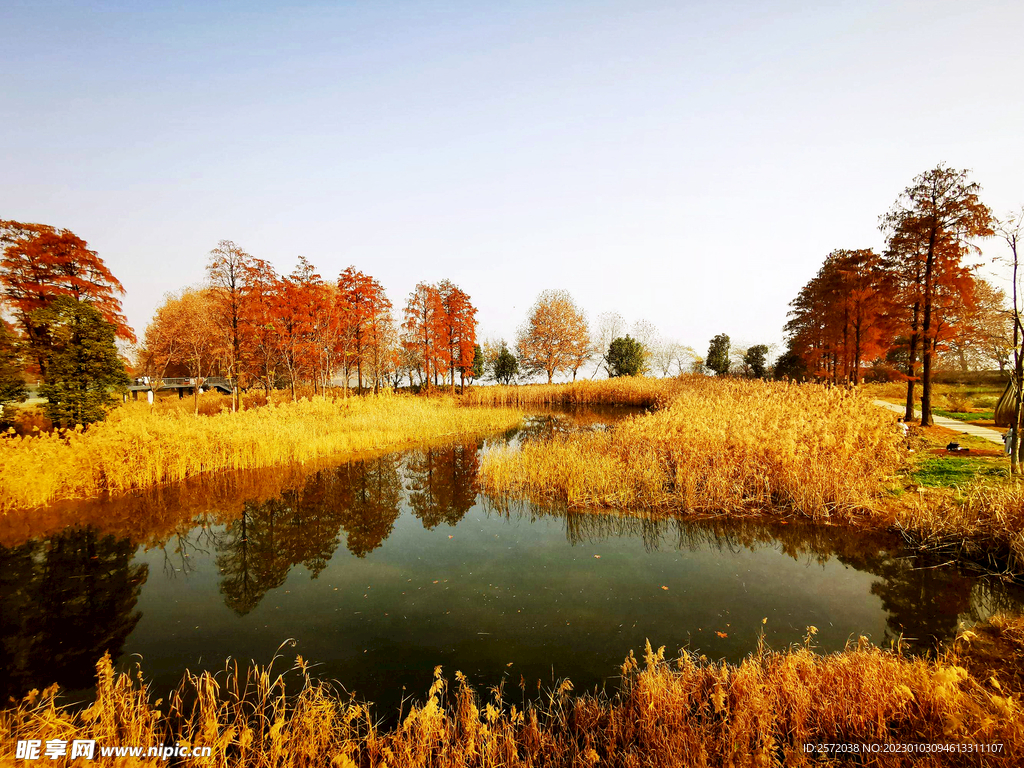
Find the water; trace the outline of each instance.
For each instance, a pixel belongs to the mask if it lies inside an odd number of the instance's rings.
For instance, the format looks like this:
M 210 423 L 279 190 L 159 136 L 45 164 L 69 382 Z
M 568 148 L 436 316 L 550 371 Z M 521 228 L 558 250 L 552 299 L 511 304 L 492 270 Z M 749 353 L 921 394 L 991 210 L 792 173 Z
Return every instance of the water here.
M 123 670 L 140 662 L 156 696 L 165 696 L 187 670 L 222 669 L 228 657 L 267 663 L 286 640 L 277 668 L 284 671 L 299 653 L 324 678 L 389 713 L 404 696 L 424 697 L 435 665 L 463 672 L 482 689 L 502 682 L 529 695 L 567 676 L 578 690 L 613 685 L 623 658 L 646 641 L 737 662 L 755 647 L 761 633 L 774 649 L 804 640 L 807 626 L 816 626 L 815 645 L 831 651 L 862 635 L 882 645 L 903 634 L 911 648 L 926 651 L 952 636 L 960 624 L 1024 604 L 1022 588 L 910 555 L 890 536 L 827 526 L 747 520 L 648 519 L 550 510 L 527 504 L 504 505 L 480 496 L 476 474 L 481 455 L 494 441 L 472 441 L 371 457 L 338 466 L 224 476 L 100 503 L 71 505 L 0 526 L 0 694 L 7 698 L 58 681 L 71 698 L 88 696 L 96 659 L 108 650 Z M 601 428 L 602 418 L 544 418 L 501 438 L 515 442 L 565 428 Z M 69 517 L 85 525 L 64 528 Z

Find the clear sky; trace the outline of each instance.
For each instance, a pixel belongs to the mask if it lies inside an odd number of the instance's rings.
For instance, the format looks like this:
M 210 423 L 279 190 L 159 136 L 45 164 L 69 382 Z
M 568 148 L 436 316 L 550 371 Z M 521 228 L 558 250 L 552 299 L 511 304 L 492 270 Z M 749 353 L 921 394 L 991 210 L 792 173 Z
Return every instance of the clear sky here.
M 126 287 L 125 312 L 140 335 L 164 293 L 201 281 L 209 249 L 229 238 L 288 273 L 301 253 L 328 279 L 350 264 L 380 279 L 399 311 L 416 282 L 452 279 L 478 306 L 481 335 L 511 339 L 539 291 L 567 288 L 592 319 L 608 309 L 653 323 L 662 333 L 703 350 L 719 331 L 746 343 L 779 342 L 789 302 L 834 248 L 882 247 L 878 219 L 916 175 L 940 163 L 970 170 L 997 214 L 1024 204 L 1024 2 L 951 2 L 600 2 L 257 2 L 62 2 L 3 0 L 0 9 L 0 217 L 67 227 L 88 240 Z M 1003 252 L 993 239 L 985 256 Z

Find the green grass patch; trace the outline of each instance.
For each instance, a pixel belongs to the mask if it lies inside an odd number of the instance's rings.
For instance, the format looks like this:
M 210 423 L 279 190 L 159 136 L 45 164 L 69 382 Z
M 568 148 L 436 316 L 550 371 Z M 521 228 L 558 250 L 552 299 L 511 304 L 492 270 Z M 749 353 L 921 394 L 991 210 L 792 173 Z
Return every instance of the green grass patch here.
M 963 413 L 952 412 L 938 409 L 933 409 L 933 415 L 954 419 L 966 422 L 983 421 L 990 421 L 994 420 L 994 411 L 986 411 Z
M 1000 458 L 986 457 L 973 458 L 953 455 L 947 457 L 933 455 L 922 458 L 911 473 L 911 477 L 918 485 L 930 487 L 942 487 L 963 486 L 976 482 L 999 482 L 1009 477 L 1009 469 L 1006 461 Z

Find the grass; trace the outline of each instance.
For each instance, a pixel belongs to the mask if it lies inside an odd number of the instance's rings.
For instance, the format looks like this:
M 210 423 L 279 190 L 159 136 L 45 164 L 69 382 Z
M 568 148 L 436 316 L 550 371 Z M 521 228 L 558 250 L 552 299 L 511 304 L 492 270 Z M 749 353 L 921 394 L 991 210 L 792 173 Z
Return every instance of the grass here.
M 994 411 L 980 411 L 958 412 L 947 411 L 938 409 L 933 409 L 933 415 L 940 416 L 966 422 L 994 422 Z
M 1003 390 L 1003 385 L 956 385 L 935 383 L 933 387 L 932 407 L 934 412 L 955 418 L 954 414 L 966 415 L 973 407 L 988 411 L 993 410 Z M 860 387 L 861 391 L 872 399 L 879 399 L 903 405 L 906 401 L 906 382 L 889 382 L 864 384 Z M 919 383 L 915 388 L 915 407 L 920 408 L 921 387 Z
M 243 470 L 308 462 L 329 456 L 338 457 L 385 448 L 399 449 L 414 443 L 450 435 L 506 429 L 520 422 L 522 414 L 511 408 L 463 408 L 450 399 L 385 394 L 340 400 L 315 398 L 234 412 L 222 411 L 210 416 L 196 416 L 183 410 L 154 410 L 144 403 L 132 403 L 114 410 L 106 421 L 87 429 L 0 438 L 0 512 L 36 507 L 61 499 L 80 499 L 141 489 L 222 470 Z
M 997 617 L 989 627 L 968 632 L 938 659 L 911 658 L 874 647 L 863 639 L 837 654 L 820 655 L 810 646 L 815 629 L 809 626 L 806 643 L 776 653 L 762 645 L 739 665 L 721 663 L 687 652 L 670 662 L 648 644 L 642 662 L 629 653 L 617 692 L 574 696 L 568 679 L 537 700 L 509 703 L 500 687 L 483 702 L 458 671 L 452 688 L 438 667 L 424 702 L 414 704 L 391 729 L 380 726 L 372 710 L 312 678 L 301 656 L 287 675 L 265 668 L 240 669 L 230 664 L 221 674 L 188 675 L 169 700 L 152 702 L 140 676 L 115 673 L 107 656 L 97 664 L 97 697 L 90 707 L 75 710 L 60 707 L 55 686 L 0 712 L 0 742 L 9 746 L 21 739 L 96 739 L 98 746 L 175 744 L 212 747 L 212 755 L 189 764 L 264 768 L 299 766 L 479 768 L 486 766 L 802 766 L 822 764 L 820 758 L 804 751 L 804 744 L 843 743 L 862 745 L 894 743 L 999 744 L 1003 755 L 1019 754 L 1024 745 L 1024 722 L 1020 710 L 1019 670 L 983 651 L 985 638 L 997 638 L 1010 661 L 1024 653 L 1024 621 Z M 896 766 L 963 766 L 992 764 L 991 753 L 938 752 L 861 756 L 862 764 Z M 100 757 L 89 765 L 110 766 L 124 761 Z M 289 694 L 287 680 L 298 677 L 298 689 Z
M 855 391 L 809 385 L 698 378 L 680 386 L 661 410 L 629 419 L 604 432 L 554 437 L 549 441 L 528 443 L 520 450 L 495 450 L 485 458 L 481 468 L 484 487 L 488 492 L 565 503 L 572 507 L 664 508 L 675 511 L 748 512 L 752 510 L 803 514 L 813 518 L 850 517 L 868 508 L 883 479 L 898 468 L 903 457 L 893 419 Z
M 477 387 L 468 390 L 463 399 L 466 404 L 498 406 L 524 407 L 542 405 L 582 406 L 593 405 L 624 405 L 647 408 L 663 405 L 681 388 L 683 380 L 674 378 L 619 377 L 599 381 L 583 380 L 566 384 L 547 384 Z
M 915 463 L 914 469 L 910 474 L 910 478 L 919 485 L 930 487 L 963 487 L 979 481 L 1001 481 L 1009 478 L 1009 469 L 1005 460 L 985 457 L 979 458 L 928 456 Z

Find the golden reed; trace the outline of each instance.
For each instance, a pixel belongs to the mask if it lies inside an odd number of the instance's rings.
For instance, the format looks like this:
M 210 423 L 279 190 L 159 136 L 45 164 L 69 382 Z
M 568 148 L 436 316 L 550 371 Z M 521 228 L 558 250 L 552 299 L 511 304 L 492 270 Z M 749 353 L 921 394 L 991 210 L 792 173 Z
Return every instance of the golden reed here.
M 217 674 L 188 675 L 169 700 L 152 702 L 141 678 L 115 672 L 107 656 L 97 664 L 97 698 L 90 707 L 73 711 L 57 705 L 55 686 L 0 712 L 1 763 L 14 764 L 9 754 L 18 739 L 94 739 L 101 745 L 152 745 L 169 743 L 212 748 L 212 755 L 185 763 L 203 766 L 394 768 L 462 768 L 556 766 L 686 767 L 691 766 L 813 766 L 831 763 L 804 746 L 824 743 L 857 745 L 855 764 L 894 766 L 974 766 L 1014 764 L 1024 748 L 1024 724 L 1011 671 L 979 664 L 971 655 L 984 629 L 968 633 L 939 659 L 911 658 L 871 646 L 863 638 L 842 652 L 822 656 L 811 649 L 812 626 L 805 643 L 777 653 L 761 646 L 738 666 L 686 653 L 670 663 L 648 644 L 642 663 L 629 653 L 616 693 L 572 696 L 568 679 L 537 701 L 509 704 L 501 688 L 492 689 L 490 701 L 481 701 L 459 671 L 452 690 L 438 667 L 424 703 L 413 705 L 394 728 L 382 728 L 370 708 L 311 678 L 301 656 L 291 670 L 303 679 L 300 691 L 287 693 L 283 676 L 263 667 L 240 671 L 236 664 Z M 1024 652 L 1024 622 L 996 617 L 988 627 L 1018 655 Z M 883 752 L 886 744 L 959 745 L 997 751 L 937 751 Z M 125 758 L 100 758 L 87 765 L 123 765 Z M 158 759 L 133 764 L 161 765 Z
M 223 470 L 243 470 L 311 461 L 328 456 L 341 456 L 386 448 L 398 450 L 414 443 L 450 435 L 506 429 L 518 424 L 523 414 L 510 408 L 481 409 L 461 407 L 449 398 L 422 398 L 386 393 L 381 395 L 335 399 L 317 398 L 207 416 L 195 416 L 185 410 L 151 408 L 145 403 L 132 403 L 114 410 L 106 421 L 91 426 L 87 431 L 72 430 L 21 437 L 10 435 L 0 438 L 0 512 L 39 506 L 58 499 L 73 499 L 144 488 Z
M 555 500 L 576 507 L 664 508 L 716 512 L 763 510 L 804 514 L 814 518 L 849 515 L 867 510 L 882 481 L 897 469 L 904 459 L 893 418 L 854 391 L 810 385 L 698 378 L 677 386 L 666 406 L 655 412 L 630 418 L 603 432 L 575 434 L 527 444 L 520 450 L 496 450 L 488 454 L 481 467 L 484 485 L 489 492 Z

